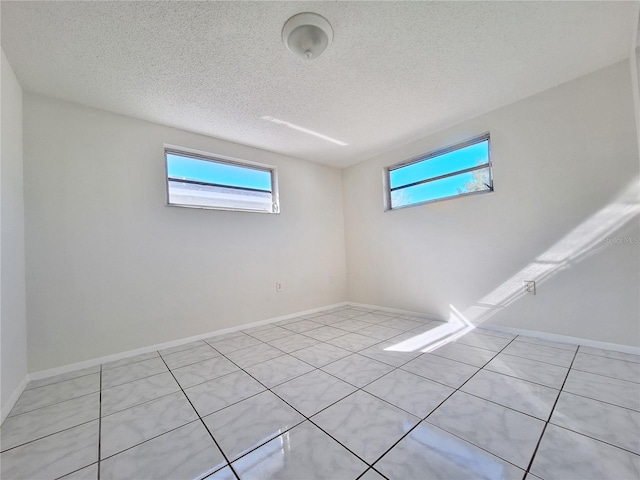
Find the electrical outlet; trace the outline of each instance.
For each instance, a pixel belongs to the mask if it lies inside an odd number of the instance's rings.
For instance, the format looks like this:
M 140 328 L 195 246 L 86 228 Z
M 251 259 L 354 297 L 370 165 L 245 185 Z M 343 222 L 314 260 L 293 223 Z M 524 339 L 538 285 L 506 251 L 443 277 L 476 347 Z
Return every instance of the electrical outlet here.
M 281 282 L 276 282 L 276 292 L 282 292 L 283 286 Z
M 524 281 L 524 292 L 525 294 L 529 294 L 536 295 L 536 286 L 535 281 Z

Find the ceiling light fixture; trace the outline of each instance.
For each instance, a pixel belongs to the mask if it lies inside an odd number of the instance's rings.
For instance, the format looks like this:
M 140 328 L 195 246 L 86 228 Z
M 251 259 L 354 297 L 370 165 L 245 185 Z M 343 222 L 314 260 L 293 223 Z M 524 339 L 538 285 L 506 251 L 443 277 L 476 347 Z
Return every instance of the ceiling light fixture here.
M 320 56 L 331 43 L 333 38 L 333 31 L 329 22 L 323 17 L 314 13 L 306 12 L 295 15 L 287 20 L 284 25 L 282 32 L 282 39 L 289 50 L 296 55 L 308 60 L 313 60 Z
M 269 116 L 262 116 L 261 118 L 276 124 L 285 126 L 292 129 L 314 136 L 341 146 L 347 146 L 348 144 L 339 140 L 333 138 L 322 134 L 291 123 L 286 121 L 282 120 Z

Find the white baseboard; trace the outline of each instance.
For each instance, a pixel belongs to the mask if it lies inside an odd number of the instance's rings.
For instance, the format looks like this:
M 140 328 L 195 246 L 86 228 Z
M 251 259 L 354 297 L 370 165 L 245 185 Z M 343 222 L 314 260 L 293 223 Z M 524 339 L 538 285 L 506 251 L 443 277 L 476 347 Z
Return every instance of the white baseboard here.
M 37 372 L 29 373 L 25 382 L 25 386 L 28 381 L 37 380 L 86 368 L 142 354 L 186 344 L 195 341 L 267 324 L 324 311 L 347 305 L 347 301 L 334 304 L 285 315 L 257 321 L 197 335 L 176 340 L 148 346 L 136 349 L 91 359 Z
M 625 353 L 640 355 L 640 347 L 636 347 L 575 337 L 538 331 L 495 325 L 481 324 L 483 325 L 476 325 L 476 328 L 490 330 L 517 335 L 527 336 L 550 341 L 579 345 L 615 351 Z M 447 319 L 436 315 L 413 312 L 404 310 L 373 305 L 348 302 L 348 305 L 390 312 L 395 313 L 411 315 L 439 321 L 447 321 Z
M 640 347 L 635 347 L 631 346 L 599 341 L 588 339 L 544 332 L 496 325 L 489 325 L 483 324 L 479 328 L 517 335 L 527 336 L 550 341 L 566 343 L 603 349 L 626 353 L 640 355 Z
M 15 403 L 29 381 L 41 379 L 138 355 L 181 345 L 195 341 L 262 325 L 329 310 L 346 305 L 373 310 L 377 310 L 406 315 L 410 315 L 438 321 L 447 321 L 446 318 L 436 315 L 374 305 L 351 302 L 341 302 L 330 305 L 249 323 L 211 332 L 114 354 L 28 374 L 7 403 L 8 409 L 4 405 L 2 409 L 3 420 Z M 636 347 L 548 333 L 544 332 L 493 325 L 483 324 L 480 328 L 518 335 L 528 336 L 553 341 L 575 344 L 640 355 L 640 348 Z
M 18 385 L 15 389 L 12 394 L 6 402 L 6 404 L 0 407 L 0 424 L 2 424 L 24 390 L 26 386 L 29 381 L 29 375 L 26 375 L 23 379 Z

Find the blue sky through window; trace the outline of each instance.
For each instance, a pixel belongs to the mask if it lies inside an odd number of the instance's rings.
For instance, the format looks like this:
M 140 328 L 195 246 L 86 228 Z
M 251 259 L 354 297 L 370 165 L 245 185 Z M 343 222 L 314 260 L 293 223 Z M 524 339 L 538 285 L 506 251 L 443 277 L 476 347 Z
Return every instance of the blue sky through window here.
M 406 166 L 389 171 L 389 181 L 391 189 L 432 178 L 488 163 L 489 159 L 489 141 L 485 140 L 475 144 L 441 155 Z M 455 196 L 465 192 L 467 185 L 475 180 L 474 173 L 477 178 L 481 174 L 486 176 L 489 183 L 489 172 L 487 168 L 476 172 L 471 172 L 403 189 L 399 189 L 392 192 L 392 208 L 417 203 L 443 198 Z
M 172 178 L 184 179 L 218 184 L 271 191 L 271 171 L 259 170 L 246 167 L 224 164 L 167 153 L 167 164 L 168 176 Z

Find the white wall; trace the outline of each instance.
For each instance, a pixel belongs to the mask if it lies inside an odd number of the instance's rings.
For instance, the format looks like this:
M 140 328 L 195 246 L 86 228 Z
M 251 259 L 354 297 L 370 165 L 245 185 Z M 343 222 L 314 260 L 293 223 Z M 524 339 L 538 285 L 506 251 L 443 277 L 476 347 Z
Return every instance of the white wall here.
M 477 118 L 352 167 L 343 171 L 349 300 L 428 313 L 449 318 L 451 304 L 473 321 L 635 346 L 640 345 L 640 315 L 637 295 L 640 288 L 638 199 L 639 163 L 628 61 L 622 62 Z M 383 213 L 382 167 L 468 138 L 490 130 L 496 192 Z M 537 280 L 538 295 L 524 297 L 522 293 L 522 280 Z
M 36 371 L 330 304 L 346 301 L 346 271 L 340 170 L 37 95 L 25 94 L 24 106 L 26 231 L 29 370 Z M 165 207 L 164 143 L 275 165 L 279 174 L 281 213 L 277 215 Z M 283 292 L 275 292 L 275 281 L 283 282 Z
M 3 51 L 1 55 L 1 71 L 0 204 L 0 337 L 1 416 L 3 420 L 20 392 L 22 382 L 26 379 L 27 369 L 27 357 L 25 285 L 24 214 L 23 179 L 23 117 L 22 90 Z

